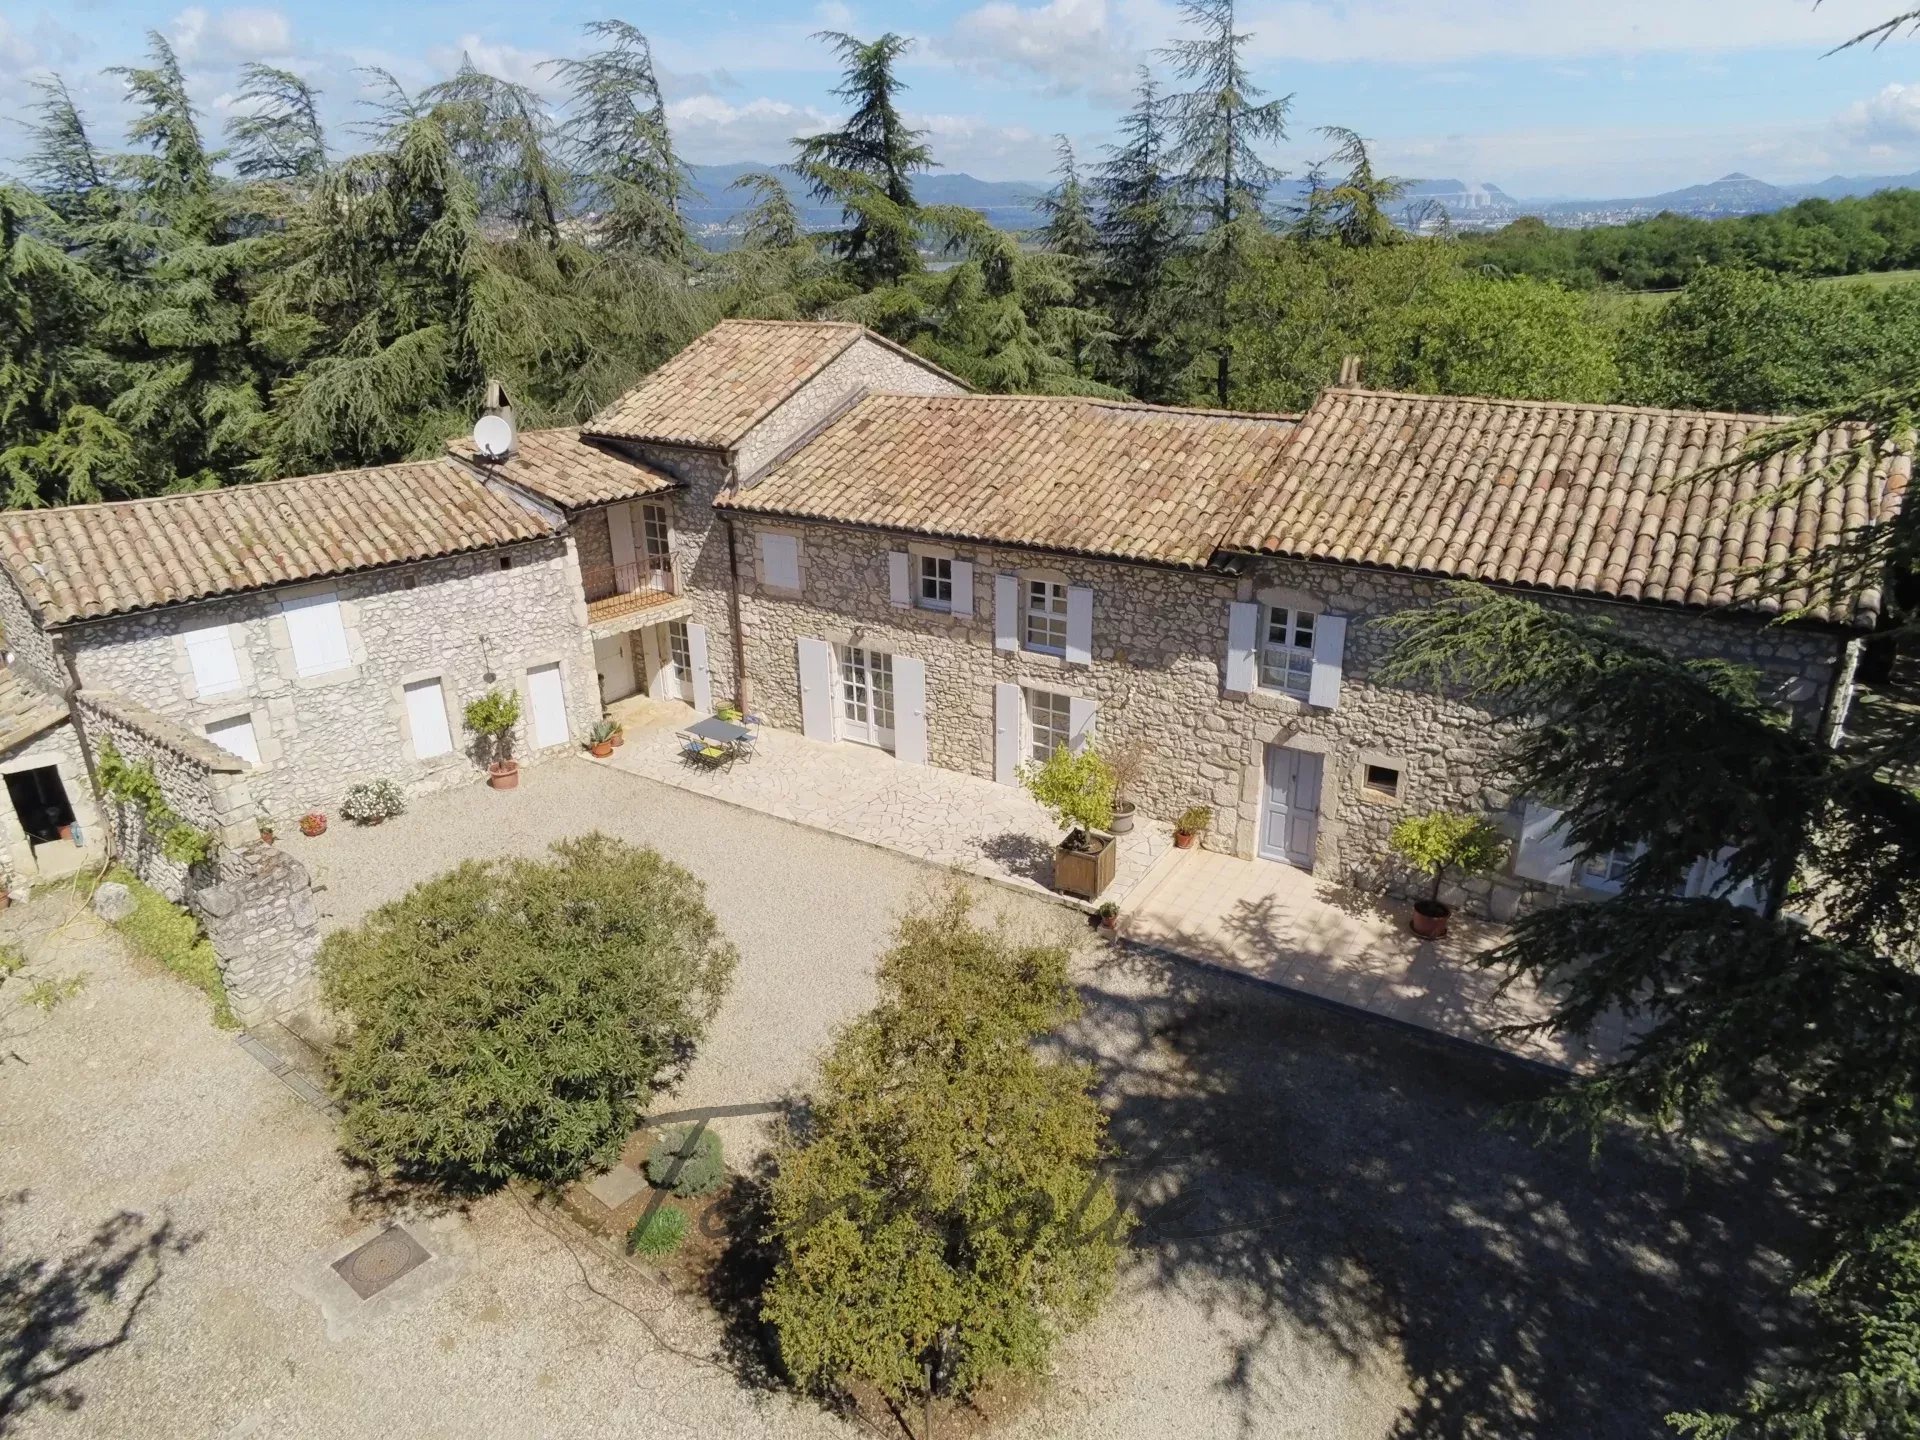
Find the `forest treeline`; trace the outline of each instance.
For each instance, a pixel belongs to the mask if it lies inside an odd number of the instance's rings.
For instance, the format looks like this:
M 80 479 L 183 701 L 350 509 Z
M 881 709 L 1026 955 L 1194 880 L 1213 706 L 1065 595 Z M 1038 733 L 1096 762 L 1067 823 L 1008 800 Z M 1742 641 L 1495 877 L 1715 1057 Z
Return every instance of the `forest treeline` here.
M 749 175 L 744 243 L 720 255 L 694 244 L 681 217 L 687 189 L 645 35 L 620 20 L 588 25 L 583 55 L 554 63 L 547 95 L 467 67 L 413 94 L 377 71 L 360 122 L 328 134 L 312 86 L 287 70 L 250 66 L 222 134 L 210 134 L 171 47 L 155 34 L 143 61 L 114 69 L 136 116 L 118 147 L 103 143 L 57 78 L 37 84 L 27 158 L 0 194 L 0 502 L 20 507 L 149 494 L 429 455 L 472 423 L 490 378 L 501 381 L 527 424 L 580 422 L 721 317 L 840 318 L 863 322 L 989 390 L 1129 396 L 1152 402 L 1298 411 L 1357 353 L 1367 384 L 1412 390 L 1771 411 L 1823 406 L 1890 380 L 1920 347 L 1920 288 L 1816 285 L 1738 248 L 1703 249 L 1666 305 L 1599 304 L 1591 258 L 1560 263 L 1553 246 L 1606 247 L 1612 234 L 1669 234 L 1664 220 L 1617 231 L 1412 238 L 1390 221 L 1406 184 L 1377 172 L 1361 137 L 1335 126 L 1313 131 L 1327 152 L 1297 205 L 1276 212 L 1271 151 L 1291 127 L 1290 100 L 1264 96 L 1248 75 L 1230 0 L 1196 0 L 1156 79 L 1145 71 L 1113 144 L 1084 157 L 1064 146 L 1039 231 L 1017 236 L 962 208 L 920 204 L 913 186 L 938 160 L 900 110 L 902 38 L 823 34 L 842 66 L 840 129 L 795 140 L 787 171 L 844 220 L 828 233 L 806 233 L 790 192 L 771 174 Z M 1902 245 L 1901 195 L 1827 207 Z M 1707 224 L 1706 235 L 1761 229 L 1743 221 Z

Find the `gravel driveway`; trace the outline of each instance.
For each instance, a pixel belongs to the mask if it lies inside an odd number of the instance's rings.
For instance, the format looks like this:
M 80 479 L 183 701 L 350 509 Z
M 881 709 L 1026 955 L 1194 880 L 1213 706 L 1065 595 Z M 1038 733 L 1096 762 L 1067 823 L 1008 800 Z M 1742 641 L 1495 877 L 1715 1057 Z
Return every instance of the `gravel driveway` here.
M 1655 1434 L 1664 1409 L 1721 1399 L 1751 1348 L 1735 1317 L 1752 1279 L 1745 1234 L 1758 1208 L 1710 1171 L 1684 1189 L 1671 1167 L 1620 1147 L 1589 1167 L 1583 1147 L 1545 1151 L 1490 1124 L 1500 1106 L 1536 1092 L 1538 1078 L 1363 1020 L 1303 1005 L 1246 983 L 1118 951 L 1090 953 L 1081 966 L 1088 1009 L 1068 1043 L 1100 1067 L 1144 1225 L 1114 1306 L 1064 1350 L 1052 1390 L 998 1433 L 1019 1437 L 1412 1436 L 1622 1437 Z M 506 1195 L 434 1223 L 440 1280 L 406 1303 L 324 1313 L 312 1277 L 376 1218 L 335 1156 L 329 1126 L 208 1021 L 202 997 L 128 959 L 114 937 L 52 896 L 0 916 L 0 926 L 91 975 L 85 995 L 12 1044 L 0 1081 L 0 1285 L 31 1293 L 41 1330 L 0 1335 L 0 1378 L 17 1372 L 24 1345 L 73 1362 L 45 1393 L 0 1395 L 0 1433 L 75 1436 L 849 1436 L 867 1433 L 804 1404 L 749 1393 L 720 1362 L 706 1313 L 551 1233 Z M 733 995 L 676 1105 L 764 1100 L 802 1082 L 810 1054 L 871 998 L 871 967 L 895 914 L 929 883 L 930 872 L 891 855 L 573 761 L 532 769 L 516 796 L 464 790 L 423 802 L 404 819 L 297 848 L 328 887 L 322 902 L 343 922 L 469 853 L 542 850 L 551 838 L 595 827 L 653 843 L 700 875 L 744 958 Z M 1017 924 L 1056 926 L 1064 914 L 1041 901 L 989 894 Z

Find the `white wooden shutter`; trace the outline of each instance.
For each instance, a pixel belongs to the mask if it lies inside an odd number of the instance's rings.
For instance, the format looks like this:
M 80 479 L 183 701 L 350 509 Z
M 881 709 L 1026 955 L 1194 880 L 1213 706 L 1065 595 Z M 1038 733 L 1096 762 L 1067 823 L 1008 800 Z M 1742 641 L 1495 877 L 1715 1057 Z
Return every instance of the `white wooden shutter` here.
M 255 733 L 250 716 L 242 716 L 206 726 L 206 736 L 216 745 L 234 755 L 256 765 L 261 762 Z
M 952 595 L 950 612 L 956 616 L 971 617 L 974 609 L 974 567 L 972 562 L 956 559 L 951 562 Z
M 693 689 L 692 702 L 696 711 L 701 714 L 710 714 L 713 709 L 713 697 L 709 655 L 708 627 L 688 621 L 686 628 Z
M 1233 602 L 1229 606 L 1226 664 L 1223 675 L 1223 688 L 1226 692 L 1243 694 L 1251 692 L 1256 687 L 1258 674 L 1256 651 L 1262 605 L 1252 602 Z
M 1097 711 L 1097 703 L 1090 699 L 1075 696 L 1070 697 L 1069 750 L 1075 753 L 1080 752 L 1092 738 Z
M 798 540 L 792 535 L 764 533 L 759 536 L 763 582 L 770 588 L 797 591 L 800 587 Z
M 910 558 L 907 553 L 895 551 L 888 554 L 889 574 L 889 597 L 892 605 L 899 608 L 910 608 L 913 602 L 910 581 Z
M 414 755 L 418 759 L 426 759 L 450 753 L 454 748 L 449 726 L 441 682 L 436 678 L 409 684 L 404 687 L 404 697 Z
M 610 505 L 606 511 L 609 530 L 612 561 L 616 568 L 637 566 L 637 557 L 633 526 L 632 508 L 627 502 Z M 629 568 L 629 577 L 634 572 Z
M 1561 811 L 1529 799 L 1525 808 L 1520 839 L 1513 863 L 1513 871 L 1516 876 L 1558 886 L 1573 884 L 1577 857 L 1561 825 Z
M 1347 620 L 1341 616 L 1322 614 L 1315 619 L 1312 669 L 1308 699 L 1310 704 L 1329 709 L 1338 708 L 1341 683 Z
M 331 591 L 319 594 L 283 600 L 282 607 L 297 675 L 305 677 L 345 669 L 352 664 L 339 601 Z
M 928 764 L 925 666 L 920 659 L 895 654 L 891 659 L 895 708 L 895 757 L 901 762 L 919 765 Z
M 565 692 L 560 667 L 557 662 L 528 669 L 527 684 L 532 714 L 532 742 L 536 749 L 563 744 L 570 738 Z
M 1020 750 L 1022 697 L 1019 685 L 1002 682 L 995 686 L 995 779 L 1000 783 L 1010 785 L 1017 783 L 1018 758 Z
M 1015 575 L 1002 573 L 995 576 L 995 648 L 1004 651 L 1018 651 L 1019 617 L 1018 611 L 1019 583 Z
M 239 688 L 242 681 L 227 625 L 219 624 L 184 631 L 183 638 L 194 678 L 196 695 L 202 697 L 215 695 Z
M 827 742 L 834 740 L 833 716 L 834 664 L 831 644 L 823 640 L 803 636 L 797 642 L 803 732 L 807 738 Z
M 1094 592 L 1088 587 L 1068 587 L 1067 637 L 1064 658 L 1069 664 L 1090 665 L 1092 661 L 1092 636 Z
M 1731 858 L 1736 852 L 1733 847 L 1728 847 L 1711 856 L 1703 857 L 1694 867 L 1683 892 L 1689 896 L 1722 898 L 1732 905 L 1757 911 L 1765 910 L 1763 891 L 1751 877 L 1727 894 L 1720 894 L 1720 887 L 1724 884 Z

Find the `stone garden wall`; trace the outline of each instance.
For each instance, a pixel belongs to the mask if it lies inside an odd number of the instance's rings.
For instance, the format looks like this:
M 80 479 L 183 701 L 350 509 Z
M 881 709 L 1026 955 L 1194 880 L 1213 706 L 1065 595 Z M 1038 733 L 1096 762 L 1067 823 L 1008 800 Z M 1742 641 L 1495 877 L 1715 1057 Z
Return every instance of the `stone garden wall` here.
M 1491 713 L 1460 698 L 1384 683 L 1377 674 L 1392 641 L 1373 621 L 1433 601 L 1443 592 L 1434 580 L 1328 565 L 1268 560 L 1241 577 L 1105 562 L 998 547 L 953 545 L 946 552 L 975 563 L 975 616 L 965 619 L 889 603 L 888 552 L 917 548 L 906 539 L 849 527 L 741 521 L 742 552 L 755 555 L 759 527 L 800 536 L 802 584 L 799 598 L 765 593 L 743 565 L 743 624 L 754 708 L 781 728 L 801 729 L 796 641 L 804 636 L 918 657 L 926 664 L 928 740 L 931 763 L 989 778 L 994 774 L 994 685 L 1005 681 L 1096 701 L 1098 744 L 1109 751 L 1138 742 L 1147 758 L 1134 798 L 1151 822 L 1165 823 L 1192 803 L 1215 811 L 1207 846 L 1250 857 L 1255 851 L 1266 746 L 1280 744 L 1322 754 L 1323 776 L 1315 871 L 1369 888 L 1404 888 L 1387 847 L 1387 833 L 1403 815 L 1438 809 L 1479 811 L 1516 833 L 1523 799 L 1502 790 L 1495 755 L 1503 731 Z M 1765 691 L 1807 723 L 1816 723 L 1842 649 L 1832 634 L 1642 607 L 1555 600 L 1597 614 L 1679 654 L 1729 659 L 1759 668 Z M 1277 693 L 1228 694 L 1222 688 L 1230 602 L 1261 597 L 1349 617 L 1340 704 L 1329 711 Z M 994 648 L 994 575 L 1042 570 L 1095 590 L 1092 666 Z M 1458 899 L 1502 915 L 1514 913 L 1534 887 L 1508 875 Z M 1369 762 L 1401 772 L 1399 793 L 1386 800 L 1361 785 Z
M 243 1024 L 252 1025 L 295 1008 L 313 996 L 314 964 L 321 943 L 307 869 L 275 846 L 256 843 L 220 852 L 208 864 L 196 869 L 186 902 L 201 923 L 219 959 L 230 1005 Z

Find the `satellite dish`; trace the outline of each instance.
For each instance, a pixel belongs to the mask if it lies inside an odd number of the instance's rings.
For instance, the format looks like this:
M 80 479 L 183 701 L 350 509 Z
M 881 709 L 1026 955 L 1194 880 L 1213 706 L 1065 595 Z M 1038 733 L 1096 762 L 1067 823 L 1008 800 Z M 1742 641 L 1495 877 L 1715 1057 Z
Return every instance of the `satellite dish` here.
M 496 461 L 506 459 L 511 453 L 515 437 L 515 430 L 511 421 L 498 413 L 481 416 L 475 425 L 472 438 L 478 452 L 483 458 Z

